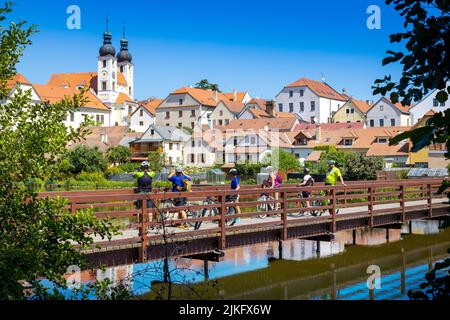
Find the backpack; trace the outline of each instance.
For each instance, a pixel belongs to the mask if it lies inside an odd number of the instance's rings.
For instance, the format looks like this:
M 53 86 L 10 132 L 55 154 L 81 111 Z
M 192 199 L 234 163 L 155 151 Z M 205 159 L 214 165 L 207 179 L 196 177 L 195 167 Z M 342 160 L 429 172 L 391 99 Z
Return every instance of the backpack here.
M 178 186 L 176 187 L 178 191 L 185 192 L 189 192 L 191 189 L 191 181 L 190 181 L 187 179 L 183 179 L 181 180 L 182 182 L 183 187 L 182 185 L 182 187 Z
M 275 183 L 282 184 L 283 180 L 278 174 L 275 180 L 277 182 Z
M 137 180 L 138 186 L 136 190 L 134 191 L 137 193 L 143 192 L 148 193 L 152 191 L 152 182 L 153 178 L 147 173 L 149 172 L 144 172 L 143 176 L 142 176 Z

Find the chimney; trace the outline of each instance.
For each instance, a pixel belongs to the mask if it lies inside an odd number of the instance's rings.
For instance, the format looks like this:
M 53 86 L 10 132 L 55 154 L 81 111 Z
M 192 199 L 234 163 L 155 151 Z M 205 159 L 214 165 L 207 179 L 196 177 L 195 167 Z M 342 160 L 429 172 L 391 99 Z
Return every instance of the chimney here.
M 218 93 L 215 89 L 214 91 L 214 98 L 215 102 L 218 102 Z
M 320 141 L 321 139 L 321 127 L 319 126 L 317 126 L 316 131 L 316 141 Z
M 265 110 L 271 117 L 275 117 L 274 110 L 275 112 L 274 107 L 275 109 L 274 105 L 276 103 L 272 100 L 268 100 L 270 101 L 266 101 L 266 110 Z
M 233 101 L 237 101 L 237 91 L 235 88 L 233 91 Z
M 102 134 L 101 133 L 100 138 L 103 143 L 107 143 L 108 142 L 108 138 L 107 134 Z

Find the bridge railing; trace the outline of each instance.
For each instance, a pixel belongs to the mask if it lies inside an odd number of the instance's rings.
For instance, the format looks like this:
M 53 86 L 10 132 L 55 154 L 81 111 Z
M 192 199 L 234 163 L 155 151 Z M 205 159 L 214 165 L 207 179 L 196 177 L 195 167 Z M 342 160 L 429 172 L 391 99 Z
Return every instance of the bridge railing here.
M 345 210 L 354 215 L 357 214 L 368 218 L 368 226 L 373 227 L 375 217 L 391 213 L 398 213 L 401 221 L 406 221 L 406 211 L 415 205 L 427 210 L 429 219 L 433 217 L 433 199 L 442 198 L 437 192 L 442 183 L 442 179 L 427 179 L 382 181 L 353 182 L 345 186 L 331 186 L 317 185 L 310 187 L 301 187 L 289 185 L 276 189 L 263 189 L 256 186 L 246 186 L 237 192 L 229 190 L 229 186 L 221 187 L 207 187 L 203 189 L 197 188 L 190 192 L 177 193 L 157 191 L 149 194 L 135 194 L 127 190 L 98 191 L 50 193 L 40 193 L 40 197 L 64 196 L 71 202 L 65 207 L 72 212 L 83 209 L 93 209 L 99 219 L 107 217 L 121 225 L 123 232 L 129 236 L 116 239 L 106 245 L 129 243 L 140 245 L 141 257 L 145 257 L 145 250 L 150 243 L 161 243 L 167 236 L 179 239 L 191 239 L 201 237 L 217 237 L 219 249 L 226 249 L 227 234 L 246 232 L 260 228 L 276 228 L 280 230 L 280 239 L 287 239 L 289 226 L 329 222 L 329 232 L 336 233 L 338 221 L 346 218 Z M 188 229 L 184 230 L 170 228 L 175 225 L 186 223 L 193 225 L 197 222 L 203 222 L 199 230 Z M 195 214 L 185 219 L 179 219 L 176 214 L 181 211 L 187 211 L 195 213 L 204 213 L 208 211 L 209 214 Z M 174 207 L 172 203 L 176 198 L 186 198 L 187 202 L 185 206 Z M 227 195 L 240 195 L 239 203 L 227 202 Z M 240 207 L 241 213 L 228 214 L 228 208 Z M 324 216 L 307 216 L 312 211 L 324 211 Z M 308 199 L 298 197 L 301 192 L 308 192 L 312 195 Z M 226 221 L 241 218 L 241 222 L 231 226 Z M 269 200 L 260 200 L 263 193 L 270 196 Z M 153 208 L 148 208 L 146 199 L 154 204 Z M 268 216 L 264 219 L 258 219 L 262 216 Z M 306 200 L 311 205 L 306 207 Z M 214 221 L 218 224 L 207 223 Z

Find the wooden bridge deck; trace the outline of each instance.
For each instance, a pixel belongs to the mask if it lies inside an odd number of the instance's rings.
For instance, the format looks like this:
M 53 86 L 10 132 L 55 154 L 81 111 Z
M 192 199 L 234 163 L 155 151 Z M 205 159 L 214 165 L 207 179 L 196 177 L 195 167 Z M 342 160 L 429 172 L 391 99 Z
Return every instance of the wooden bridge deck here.
M 442 183 L 442 179 L 414 179 L 416 180 L 355 182 L 347 186 L 325 187 L 330 192 L 328 196 L 320 195 L 325 186 L 303 187 L 286 187 L 263 191 L 274 196 L 278 193 L 278 200 L 269 203 L 279 205 L 279 209 L 264 213 L 258 206 L 268 203 L 258 200 L 262 192 L 260 188 L 246 187 L 239 191 L 242 214 L 226 217 L 242 219 L 235 226 L 226 226 L 225 219 L 226 207 L 234 205 L 226 202 L 226 196 L 232 192 L 222 188 L 209 188 L 181 194 L 159 192 L 148 195 L 134 194 L 129 191 L 92 193 L 86 192 L 41 194 L 41 196 L 50 196 L 61 195 L 69 199 L 70 205 L 66 207 L 73 212 L 82 209 L 91 208 L 95 210 L 98 218 L 110 217 L 129 220 L 128 227 L 124 228 L 121 235 L 115 236 L 109 242 L 95 237 L 95 246 L 84 251 L 89 261 L 98 264 L 115 265 L 149 261 L 163 258 L 206 253 L 215 250 L 280 240 L 318 237 L 341 231 L 367 227 L 395 227 L 410 220 L 439 218 L 449 216 L 450 206 L 447 198 L 436 192 Z M 150 217 L 154 214 L 160 216 L 162 212 L 175 212 L 182 209 L 199 210 L 216 208 L 219 214 L 215 217 L 193 218 L 186 220 L 173 220 L 151 221 Z M 303 202 L 297 197 L 298 193 L 307 190 L 313 193 L 310 200 L 323 201 L 327 200 L 329 204 L 319 206 L 328 213 L 318 217 L 290 217 L 292 213 L 309 212 L 310 208 L 300 207 Z M 186 197 L 189 205 L 185 207 L 162 209 L 158 203 L 178 197 Z M 200 230 L 172 228 L 173 223 L 203 221 Z M 160 209 L 148 209 L 144 200 L 142 209 L 137 210 L 134 205 L 134 201 L 151 199 Z M 262 213 L 270 215 L 264 219 L 256 218 Z M 217 200 L 213 202 L 205 202 L 208 197 Z

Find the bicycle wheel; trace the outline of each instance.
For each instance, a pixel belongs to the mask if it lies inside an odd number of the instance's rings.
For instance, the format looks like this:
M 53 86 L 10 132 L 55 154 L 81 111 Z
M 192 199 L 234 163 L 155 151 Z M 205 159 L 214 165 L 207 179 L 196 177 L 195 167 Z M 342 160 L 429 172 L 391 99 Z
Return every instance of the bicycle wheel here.
M 257 211 L 261 212 L 265 212 L 269 211 L 269 204 L 265 203 L 258 205 L 257 206 Z M 262 196 L 256 201 L 261 202 L 267 202 L 268 198 L 266 196 Z M 260 219 L 265 219 L 267 216 L 267 214 L 263 214 L 256 216 L 256 217 Z
M 164 201 L 162 205 L 162 209 L 160 212 L 161 217 L 159 217 L 165 220 L 163 221 L 166 221 L 172 218 L 173 218 L 173 213 L 168 211 L 163 210 L 166 209 L 173 208 L 174 206 L 174 204 L 172 202 L 168 201 Z
M 187 217 L 189 220 L 187 222 L 188 225 L 195 228 L 197 223 L 197 221 L 191 221 L 191 219 L 196 218 L 201 216 L 201 213 L 198 211 L 196 211 L 186 210 Z
M 225 221 L 226 226 L 233 226 L 236 222 L 236 218 L 226 218 Z M 236 209 L 233 207 L 228 207 L 227 209 L 226 216 L 232 215 L 236 214 Z

